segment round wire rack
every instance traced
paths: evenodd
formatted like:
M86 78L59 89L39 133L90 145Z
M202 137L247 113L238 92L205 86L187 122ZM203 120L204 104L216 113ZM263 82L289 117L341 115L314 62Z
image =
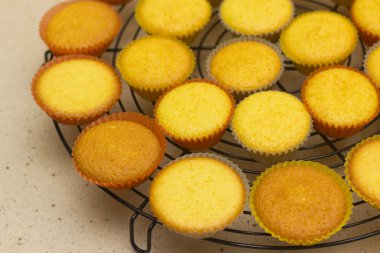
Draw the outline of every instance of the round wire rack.
M280 242L261 230L254 221L248 208L245 209L244 214L239 221L213 237L204 239L216 243L243 248L266 250L294 250L329 247L348 243L380 235L380 215L378 211L354 195L355 200L353 214L349 223L337 234L325 242L310 246L290 246ZM149 187L155 175L162 167L158 167L155 173L144 183L140 186L126 191L114 191L100 187L105 193L133 211L133 215L130 218L130 243L137 252L150 252L152 245L152 234L156 225L163 225L151 213L148 207L149 201ZM344 178L343 167L346 153L358 142L365 137L380 133L380 121L378 116L364 128L362 132L350 138L344 139L331 139L313 130L309 140L297 153L297 159L316 161L323 163L340 173ZM209 52L222 42L232 37L231 33L224 29L219 20L217 10L214 10L211 21L191 47L197 56L197 65L193 77L205 78L205 69L204 62ZM224 156L232 160L240 166L251 182L262 172L265 168L250 157L248 152L233 140L230 129L228 129L219 143L208 151ZM136 23L133 11L134 2L125 5L121 5L118 9L124 21L122 28L114 44L101 56L114 66L117 53L130 41L146 35ZM110 111L138 111L151 117L153 104L143 100L130 89L124 89L122 96L117 105ZM291 61L285 60L285 75L278 81L273 89L284 91L299 97L301 84L305 77L299 74ZM324 9L342 13L347 15L348 10L344 7L327 0L295 0L297 14L307 11ZM69 155L71 155L71 145L84 126L71 127L62 125L54 121L54 125L58 135ZM180 147L167 137L168 148L162 165L189 152ZM352 57L351 55L345 64L361 68L363 56L365 55L366 48L361 40ZM135 236L138 219L146 219L147 223L145 244L143 248L137 245ZM45 54L45 63L51 60L53 56L49 50Z

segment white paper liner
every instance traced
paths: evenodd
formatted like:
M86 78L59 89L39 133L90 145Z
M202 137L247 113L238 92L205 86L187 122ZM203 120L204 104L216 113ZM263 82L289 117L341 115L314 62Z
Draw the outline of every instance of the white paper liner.
M364 58L363 63L363 67L364 71L373 81L380 90L380 83L375 82L375 81L371 76L368 70L367 65L368 59L369 57L372 53L374 51L380 47L380 41L374 44L374 45L369 48Z
M214 159L219 161L227 165L235 171L240 177L244 185L245 191L245 199L244 206L241 212L231 223L226 225L226 227L231 225L235 223L243 214L244 209L249 201L250 193L250 189L249 182L246 176L240 168L236 164L229 160L221 156L211 153L192 153L187 155L181 156L165 165L164 169L169 166L176 162L190 158L194 158L201 157ZM163 224L167 228L171 231L185 236L197 239L201 239L210 237L210 236L214 235L225 228L220 228L220 230L214 231L210 230L200 234L199 232L191 233L184 233L176 230Z
M297 145L287 150L285 150L277 152L267 152L254 149L250 147L249 147L242 142L240 140L236 134L232 126L232 124L233 118L230 124L230 128L233 136L236 142L251 153L252 158L264 165L269 166L292 159L299 148L304 145L310 136L313 128L313 120L310 114L310 123L309 130L304 139Z
M210 52L206 60L206 69L208 77L212 80L219 83L223 86L230 90L231 92L238 101L245 97L253 93L269 89L271 87L280 79L283 74L285 69L284 66L284 62L285 60L278 46L264 39L260 38L247 36L242 36L244 37L234 38L226 41L220 44L214 49ZM273 49L276 53L280 59L281 63L280 71L277 75L273 80L273 81L261 87L256 89L242 90L236 90L230 87L226 87L225 85L218 82L217 78L211 74L211 61L220 50L225 47L232 44L240 42L244 42L246 41L251 41L261 43L266 45Z

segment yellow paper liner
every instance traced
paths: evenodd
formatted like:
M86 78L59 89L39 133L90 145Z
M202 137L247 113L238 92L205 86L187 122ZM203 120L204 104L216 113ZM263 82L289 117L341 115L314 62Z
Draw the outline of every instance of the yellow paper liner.
M109 37L101 41L97 42L90 46L75 47L63 47L55 45L54 42L50 41L46 33L50 22L53 17L67 6L68 6L74 3L88 1L93 1L100 2L95 0L71 0L69 1L60 3L56 5L46 12L42 19L40 23L39 30L40 36L55 56L60 56L78 54L83 54L88 55L99 56L106 50L109 45L117 35L121 27L121 19L117 11L113 9L107 4L103 3L105 7L110 8L115 14L118 18L118 28L113 31L109 31Z
M37 72L32 80L31 89L32 96L39 107L44 111L52 118L57 121L63 124L72 125L78 125L87 124L99 118L116 104L121 94L122 87L120 78L111 66L107 63L99 58L87 55L69 55L55 58L51 61L42 66ZM79 60L81 59L92 60L100 63L109 68L115 77L118 81L117 92L117 96L114 97L114 99L110 100L108 104L102 107L95 110L90 111L86 113L72 115L59 112L51 109L46 105L43 102L37 93L36 87L37 87L39 78L45 73L45 71L54 66L63 62L74 60ZM75 96L75 94L72 95Z
M325 135L335 138L344 138L352 136L359 132L366 124L370 122L378 115L380 106L380 94L375 85L373 81L364 73L352 67L344 66L336 65L338 66L330 66L318 69L308 76L304 82L302 86L301 93L301 98L310 114L311 114L314 121L314 126L316 130ZM358 123L355 123L351 125L336 125L330 122L328 122L317 114L310 105L307 100L305 92L307 86L310 79L320 72L330 69L334 69L335 68L340 68L354 71L362 75L368 79L374 87L377 93L379 98L378 103L378 110L369 118Z
M262 172L260 176L256 178L255 182L251 188L250 197L249 203L252 214L259 225L263 229L274 237L289 244L296 245L310 246L328 238L340 231L347 222L352 214L353 203L352 195L348 186L338 173L331 169L326 166L316 162L305 161L299 160L301 161L289 161L284 163L280 163L269 168ZM290 166L305 166L312 167L330 176L339 186L341 188L346 200L346 207L347 211L341 223L336 228L322 236L318 238L311 238L308 240L297 240L290 238L286 238L277 234L266 226L257 213L254 204L254 198L256 190L258 186L266 176L270 174L276 170Z
M132 112L122 112L120 113L114 113L103 117L92 123L85 128L77 138L73 146L72 159L74 166L81 177L89 182L106 188L113 189L122 189L135 187L139 185L145 181L156 169L160 163L163 159L166 149L166 142L164 134L162 128L158 124L148 117L144 115L138 113ZM116 183L104 182L92 179L83 173L80 168L75 159L74 155L74 151L78 142L81 137L85 135L88 130L94 127L99 125L111 121L129 121L137 123L142 125L152 131L156 136L159 142L160 146L160 151L158 156L156 160L151 167L146 170L146 174L140 177L133 180L120 183Z
M217 226L211 226L205 230L197 230L199 229L189 227L185 230L178 227L174 224L170 224L162 217L160 217L159 212L154 208L154 204L152 204L152 199L150 195L151 203L150 207L153 213L163 224L166 227L170 230L178 234L193 238L198 239L206 238L211 236L222 230L228 226L231 225L240 218L243 214L245 203L242 205L240 214L235 217L231 217L231 219L224 224L220 224ZM194 153L179 157L175 160L168 163L162 171L167 167L179 161L184 160L191 158L195 158L199 157L210 158L221 162L227 165L236 172L236 174L240 177L245 189L245 201L243 202L248 202L249 198L249 182L245 175L242 171L236 164L229 160L221 156L211 153ZM159 177L162 172L160 172L156 175L154 180Z
M110 4L117 5L125 4L131 1L132 0L99 0L105 2L106 2Z
M194 53L187 44L182 41L177 39L159 35L153 35L145 37L133 41L126 45L123 49L118 55L116 61L116 66L123 78L130 87L140 96L144 99L150 101L154 102L166 91L171 87L177 85L177 83L170 84L159 87L152 85L155 87L142 87L139 84L130 82L123 73L123 68L121 63L121 59L124 55L127 49L132 45L139 42L141 40L151 37L163 38L170 39L179 43L185 47L191 57L191 67L180 82L182 82L189 78L194 70L195 66L195 57Z
M281 162L292 159L296 152L300 147L304 145L310 136L313 126L313 121L311 116L310 118L310 123L309 130L306 136L305 137L299 144L288 149L275 152L266 152L259 150L253 148L248 146L239 139L234 130L232 124L230 124L231 126L232 134L236 142L251 153L251 156L257 161L258 161L264 165L269 166Z
M345 171L346 179L352 190L361 198L365 201L373 206L378 209L380 209L380 202L377 201L370 196L364 193L360 190L360 187L357 187L351 177L350 172L350 162L356 151L366 144L371 142L372 141L380 139L380 135L374 135L376 136L369 137L356 144L349 152L346 157L345 167Z
M380 83L376 83L376 81L372 77L369 70L367 66L369 57L374 51L380 47L380 41L376 42L371 48L369 48L364 58L363 64L364 72L373 80L376 85L379 90L380 88Z
M377 42L380 41L380 35L374 33L369 30L366 29L366 27L361 26L360 22L359 22L355 16L352 7L351 9L351 18L354 24L358 30L361 38L362 38L366 45L370 47Z
M306 61L308 60L304 59L296 59L293 57L291 57L288 49L287 46L284 41L284 33L282 33L279 40L281 49L284 54L291 60L292 60L295 66L299 72L305 75L308 75L314 71L320 68L328 67L330 66L343 64L350 55L355 49L357 44L358 38L356 41L352 46L347 52L346 54L336 58L335 60L326 62L312 63ZM294 23L297 19L314 12L307 12L296 17L293 21ZM345 18L350 22L347 17L344 16L340 14L328 11L318 11L320 12L324 12L333 13L336 15L341 16ZM357 30L356 32L356 37L358 37Z
M291 1L292 3L292 11L291 18L277 30L259 34L249 34L240 32L230 26L223 19L220 11L218 12L220 23L221 21L222 25L234 35L240 37L242 36L257 37L267 40L275 44L278 40L282 31L291 23L294 18L295 14L295 7L293 1Z
M197 27L193 27L192 31L187 33L167 34L160 31L158 32L151 28L150 25L143 22L140 16L141 10L141 5L143 4L144 0L139 0L136 5L135 12L135 18L140 27L148 34L153 35L159 35L176 38L190 45L197 37L202 30L209 22L211 18L212 14L212 7L209 1L205 1L209 4L209 16L206 20L205 23Z
M255 89L241 90L237 90L232 88L226 87L225 88L229 89L234 96L236 100L240 100L250 94L268 89L276 83L280 79L284 72L284 57L283 57L280 49L275 45L261 38L253 37L248 37L245 36L241 37L228 40L219 45L214 49L210 52L206 60L206 69L208 77L223 86L225 86L222 83L218 82L217 78L212 75L211 70L211 64L212 60L219 51L225 47L235 43L247 41L251 41L260 43L264 44L268 46L275 51L279 58L281 62L281 66L278 74L270 83L266 84L259 88Z
M177 144L182 147L192 151L200 151L205 150L217 144L223 135L233 115L234 110L235 106L235 101L233 97L229 91L215 82L211 80L203 79L190 79L179 85L172 87L161 96L157 101L154 108L155 120L161 125L157 116L157 110L163 98L174 89L180 86L195 82L204 82L209 84L214 85L224 91L229 98L231 102L231 107L229 116L224 124L218 128L215 132L211 133L207 136L198 136L191 138L181 136L177 136L169 131L163 127L165 134L173 140Z

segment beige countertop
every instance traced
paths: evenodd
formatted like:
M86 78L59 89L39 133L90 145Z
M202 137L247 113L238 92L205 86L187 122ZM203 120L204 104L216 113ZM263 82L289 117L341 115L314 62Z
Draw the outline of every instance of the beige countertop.
M33 1L11 0L1 0L0 12L1 55L0 62L2 76L1 83L0 134L1 143L0 150L0 186L0 252L133 252L129 242L129 220L132 212L128 209L112 199L97 187L88 184L80 178L72 167L70 159L57 135L52 122L34 103L30 94L30 82L33 75L43 61L43 54L46 48L39 38L38 31L39 19L48 8L59 1L55 0L37 0ZM152 252L258 252L253 250L238 249L204 241L185 238L168 231L160 225L154 229ZM315 250L311 252L363 252L380 252L380 236L369 239L328 249ZM137 241L144 246L146 221L142 220L143 229L136 230ZM379 230L379 223L372 225Z

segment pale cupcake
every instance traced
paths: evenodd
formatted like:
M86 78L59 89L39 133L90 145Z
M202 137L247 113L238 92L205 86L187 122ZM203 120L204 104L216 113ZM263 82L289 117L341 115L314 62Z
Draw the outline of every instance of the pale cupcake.
M364 69L365 71L371 79L375 82L376 86L380 89L380 43L377 43L371 47L368 51L364 61Z
M380 139L380 135L375 135L377 136L369 137L358 144L351 150L347 156L345 165L346 169L345 172L346 178L354 191L356 193L362 198L376 208L380 209Z
M99 59L91 56L77 55L58 57L41 67L35 75L32 84L32 94L37 104L51 117L60 123L74 125L86 124L95 120L111 109L120 97L121 89L121 81L117 74L110 65Z
M368 46L370 46L380 40L380 21L379 23L380 15L380 0L355 0L351 8L351 17L354 23L358 29L361 37Z
M326 66L340 64L344 62L354 50L357 44L358 38L356 29L349 19L338 13L327 11L313 11L302 14L293 20L291 24L281 33L280 44L282 50L287 57L292 60L299 71L304 74L308 74L314 70Z
M163 128L166 134L180 146L190 150L204 150L209 148L216 144L222 136L232 116L234 109L234 100L230 93L217 85L209 81L200 79L195 79L178 86L170 90L161 97L157 102L155 108L155 116L156 120Z
M75 142L72 153L74 166L82 177L90 182L106 188L115 188L117 189L130 188L137 186L146 180L155 170L163 158L165 152L166 146L165 138L162 129L151 119L143 115L135 113L128 112L126 113L117 113L106 116L94 122L85 129L79 136Z
M294 6L291 0L224 0L220 7L220 17L224 26L233 33L237 35L245 35L262 37L272 41L276 41L281 30L287 26L294 16Z
M193 41L197 35L208 23L211 17L212 8L210 4L207 0L184 0L180 1L176 0L138 0L135 12L135 16L138 23L143 29L145 31L150 34L168 36L177 38L189 43Z
M262 39L252 38L246 37L227 41L212 51L208 57L206 65L209 76L216 81L229 90L237 97L242 97L245 95L262 90L267 89L279 80L284 70L283 63L283 59L280 50L274 45Z
M179 158L165 167L154 179L150 189L150 206L153 213L161 222L171 230L184 235L197 238L203 238L222 230L233 222L238 216L242 214L245 203L248 196L248 182L241 170L234 164L222 157L210 154L201 154L193 154Z
M239 103L235 110L231 123L232 130L235 138L241 145L254 153L254 157L261 162L269 164L286 159L306 141L311 131L312 123L311 118L301 101L288 93L276 91L263 91L249 96Z
M334 66L319 70L310 75L305 81L302 87L302 99L313 118L316 130L328 136L336 138L342 138L352 136L358 132L368 123L378 115L379 97L375 86L369 78L363 73L353 68L341 66Z
M179 40L158 36L149 36L134 41L128 44L118 55L116 64L124 79L140 96L147 100L154 101L165 91L177 84L184 82L191 74L195 66L195 59L194 54L188 46Z
M252 213L256 220L263 229L280 240L293 245L312 245L328 238L340 230L347 223L352 211L352 196L347 185L341 176L326 166L316 162L296 161L289 162L278 164L268 169L259 176L254 183L251 190L250 205Z
M118 13L112 7L105 3L99 1L85 0L75 0L61 3L50 9L45 15L41 21L40 26L40 33L41 37L55 56L74 54L88 54L98 56L102 54L119 32L121 25L121 20Z

